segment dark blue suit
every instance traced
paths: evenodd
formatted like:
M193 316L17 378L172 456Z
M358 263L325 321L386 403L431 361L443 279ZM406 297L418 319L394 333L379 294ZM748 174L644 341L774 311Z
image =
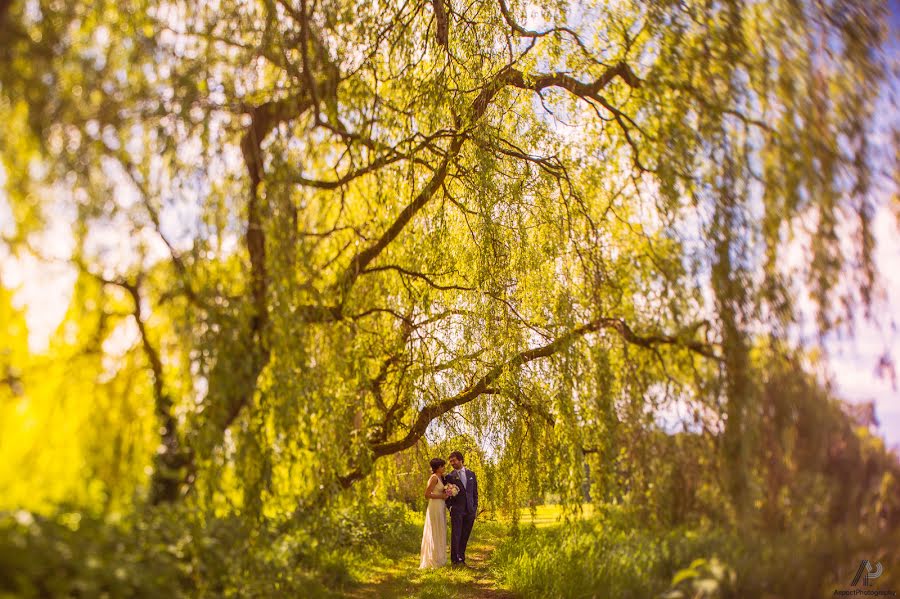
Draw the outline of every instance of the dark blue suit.
M466 469L466 484L463 485L458 471L452 470L445 478L445 484L454 484L460 489L456 497L448 498L445 503L450 510L451 528L451 562L456 563L463 563L465 559L465 550L478 510L478 489L476 476L472 471Z

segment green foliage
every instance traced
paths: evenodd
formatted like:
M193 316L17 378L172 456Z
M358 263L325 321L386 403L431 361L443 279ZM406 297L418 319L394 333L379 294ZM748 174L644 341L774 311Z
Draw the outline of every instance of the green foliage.
M3 593L21 597L59 597L76 596L149 597L169 595L172 590L185 587L190 580L190 572L178 555L179 547L171 543L178 535L179 522L162 529L148 526L140 536L85 516L78 512L62 512L53 520L22 511L14 514L5 513L0 521L0 562Z
M858 311L874 314L873 216L897 185L881 166L896 150L878 130L877 109L888 74L885 0L635 1L528 2L206 1L179 3L16 0L0 2L0 213L14 217L0 239L1 259L61 267L74 281L67 311L45 351L30 352L26 322L9 289L0 290L0 489L0 508L39 516L4 519L3 551L25 571L20 593L155 594L165 578L181 593L214 596L312 592L307 577L346 584L354 556L376 545L416 550L414 527L401 508L376 507L391 499L420 510L427 458L460 448L481 476L484 506L500 518L553 497L574 518L586 496L619 514L563 532L522 533L521 546L504 545L499 554L514 587L566 594L602 588L612 596L659 592L696 559L718 557L737 573L738 588L775 577L770 554L756 572L749 559L766 551L721 531L765 532L772 544L791 532L815 544L839 530L897 531L900 468L863 422L854 423L813 373L820 365L791 343L802 310L791 298L811 296L818 334L851 327ZM662 431L656 417L678 406L689 414L686 431ZM710 560L674 586L704 585L722 571ZM72 561L82 548L106 565L121 553L125 570Z
M604 518L574 522L548 529L525 527L500 546L494 557L503 579L511 588L527 597L573 597L628 598L651 597L667 589L673 572L696 556L721 550L728 545L712 531L698 532L683 528L664 530L644 527L640 520L612 510Z
M760 381L767 393L760 407L769 451L754 451L748 478L757 494L754 512L737 519L726 488L709 475L707 443L700 434L652 435L651 446L657 448L629 466L635 484L626 485L613 504L598 498L595 518L549 529L523 528L496 553L503 580L526 596L593 597L649 597L667 591L665 597L760 597L768 595L815 598L846 582L860 556L873 555L891 564L899 559L895 542L900 534L900 505L897 501L900 462L870 430L867 422L858 422L810 376L772 360Z
M717 527L648 527L645 521L621 510L606 509L603 516L548 528L524 527L500 545L493 558L502 580L523 597L607 598L686 597L699 599L777 596L787 596L812 599L848 582L834 574L848 572L858 563L857 552L873 552L886 560L896 559L896 550L885 551L863 533L857 532L852 540L841 536L847 533L842 528L810 535L798 529L782 533L760 533L750 536Z
M311 515L310 522L302 527L315 537L328 539L327 545L341 550L360 554L386 552L392 555L416 553L421 542L421 524L413 519L410 510L401 503L374 503L362 502L354 506L336 510L333 514L321 513Z
M734 571L717 558L709 559L699 558L691 562L690 566L677 572L672 579L672 590L661 595L661 599L684 599L688 597L696 599L708 599L733 596L736 579Z
M17 597L215 597L330 596L330 590L352 583L349 567L354 561L383 555L394 556L415 551L421 538L421 527L411 522L408 510L396 504L381 504L312 515L302 521L302 525L287 532L263 521L252 525L239 516L200 519L196 511L180 507L157 507L115 522L99 519L73 509L62 509L51 518L23 511L0 514L0 595L7 593Z
M599 492L614 495L622 481L609 474L648 450L641 438L653 410L676 397L726 423L723 469L738 513L752 511L753 396L750 330L781 336L797 315L788 300L796 274L781 267L802 221L816 220L803 282L813 291L821 333L846 320L833 306L870 306L874 281L871 223L880 177L874 103L886 74L884 2L680 2L558 3L541 9L546 31L528 32L525 2L483 3L464 13L449 2L440 40L434 38L440 3L197 2L163 8L137 0L117 4L18 0L4 4L0 74L4 183L1 199L16 223L2 241L5 253L42 258L53 213L72 220L71 249L59 259L79 274L65 326L75 342L45 357L54 362L75 353L93 353L93 377L109 381L109 397L141 398L96 427L114 431L129 421L139 442L104 438L105 445L124 447L113 459L94 464L89 440L76 450L113 503L145 495L153 504L199 493L203 504L237 504L249 514L289 513L295 504L317 501L374 471L374 462L423 441L439 443L461 433L497 453L529 447L558 475L544 478L536 461L515 457L526 474L498 477L497 503L512 504L518 488L580 502L585 466L604 477ZM37 396L31 416L47 419Z

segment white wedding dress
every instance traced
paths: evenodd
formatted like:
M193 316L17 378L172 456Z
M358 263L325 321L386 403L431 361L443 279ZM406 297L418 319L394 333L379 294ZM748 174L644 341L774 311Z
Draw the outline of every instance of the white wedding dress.
M447 529L445 500L429 498L425 518L421 549L420 568L435 568L444 566L447 562ZM444 484L439 479L430 493L435 494L442 494L444 490Z

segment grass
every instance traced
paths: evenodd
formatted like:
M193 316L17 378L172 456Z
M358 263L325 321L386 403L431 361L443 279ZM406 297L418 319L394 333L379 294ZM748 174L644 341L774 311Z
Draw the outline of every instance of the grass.
M682 536L679 531L656 531L645 529L624 517L605 518L603 522L594 518L591 506L583 505L579 516L566 521L559 505L542 505L520 511L518 532L514 539L509 517L485 514L476 522L467 552L471 569L444 568L437 570L418 569L422 526L421 515L414 515L405 522L405 529L394 547L378 547L375 554L350 564L350 577L357 582L348 585L335 596L355 598L398 597L422 598L440 596L467 598L566 597L637 599L655 596L669 588L673 573L696 557L706 556L713 540L693 535Z
M371 559L353 564L350 569L353 577L360 582L342 590L337 596L362 599L388 597L431 598L443 596L465 598L485 598L492 599L513 598L518 596L501 586L490 560L495 548L507 534L507 525L498 521L476 520L467 550L467 561L472 568L457 568L447 567L436 570L419 570L419 544L421 540L422 523L420 519L411 521L409 535L404 535L403 547L386 548L384 554L371 556Z
M520 521L520 525L524 526L533 525L539 528L547 528L562 524L564 515L560 505L541 505L534 508L534 514L530 508L525 508L521 509L519 515ZM585 519L590 518L593 514L593 504L583 504L580 518ZM501 518L501 521L505 522L509 521L509 518Z
M419 553L423 523L421 515L414 515L405 525L405 529L398 536L401 540L395 547L373 547L374 554L350 564L350 575L356 582L336 592L335 597L362 598L387 597L432 598L436 596L445 596L465 598L514 598L519 596L501 583L499 569L491 560L494 551L509 535L510 518L484 515L476 521L467 551L467 561L472 568L462 569L448 567L435 570L419 570ZM519 514L520 526L552 529L562 522L563 513L559 505L541 505L533 509L522 509ZM592 513L592 506L584 505L582 517L588 518Z

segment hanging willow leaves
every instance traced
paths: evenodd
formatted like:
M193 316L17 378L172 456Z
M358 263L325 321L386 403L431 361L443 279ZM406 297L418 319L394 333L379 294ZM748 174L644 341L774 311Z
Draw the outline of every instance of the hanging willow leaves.
M555 2L537 8L521 2L420 1L404 3L278 1L157 4L128 0L114 4L13 1L1 12L0 113L10 126L2 136L7 198L17 226L4 238L10 251L32 252L55 207L75 215L73 266L99 289L92 311L116 311L116 327L135 326L134 346L117 368L142 367L159 437L149 494L153 502L173 501L191 491L205 502L230 485L248 511L280 513L363 479L380 460L457 427L502 452L520 447L557 462L562 496L576 502L587 459L611 493L622 451L648 451L643 426L656 408L677 399L725 423L723 454L737 505L748 506L747 459L753 384L748 370L754 334L786 336L798 313L789 300L802 283L811 290L823 334L847 317L835 307L871 304L874 285L872 214L878 204L880 146L872 137L878 86L885 77L883 2ZM799 279L783 259L801 242L812 248ZM114 261L102 240L113 231L122 233Z

